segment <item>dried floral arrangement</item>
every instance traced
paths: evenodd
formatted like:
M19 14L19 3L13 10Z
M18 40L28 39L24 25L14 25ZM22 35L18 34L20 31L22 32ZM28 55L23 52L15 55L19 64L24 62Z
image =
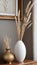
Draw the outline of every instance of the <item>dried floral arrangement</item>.
M31 11L34 4L33 2L32 4L30 0L29 3L28 3L26 8L25 11L25 16L23 18L23 23L21 27L21 20L20 15L20 11L19 9L18 16L18 17L15 16L16 25L17 29L18 39L21 40L23 39L23 36L27 26L28 24L28 29L32 24L32 23L30 19L31 19L31 16L32 12Z
M7 35L4 39L4 41L6 49L10 49L9 43L9 39Z

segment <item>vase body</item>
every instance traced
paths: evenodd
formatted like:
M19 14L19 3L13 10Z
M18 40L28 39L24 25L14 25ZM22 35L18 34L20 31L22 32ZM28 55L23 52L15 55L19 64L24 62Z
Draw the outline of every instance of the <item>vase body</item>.
M18 40L15 46L14 53L17 60L17 61L22 62L23 62L26 56L26 48L23 42L24 41L19 40L19 42Z
M7 63L12 64L10 63L14 60L14 56L11 52L10 49L6 49L6 51L3 55L3 58Z

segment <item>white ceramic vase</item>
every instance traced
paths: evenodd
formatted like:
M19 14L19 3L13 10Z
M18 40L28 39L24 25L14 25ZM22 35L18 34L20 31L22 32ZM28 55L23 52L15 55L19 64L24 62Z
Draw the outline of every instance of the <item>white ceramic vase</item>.
M18 41L17 42L15 46L14 53L17 60L17 61L22 62L23 62L26 56L26 48L24 43L22 43L24 42L20 40Z

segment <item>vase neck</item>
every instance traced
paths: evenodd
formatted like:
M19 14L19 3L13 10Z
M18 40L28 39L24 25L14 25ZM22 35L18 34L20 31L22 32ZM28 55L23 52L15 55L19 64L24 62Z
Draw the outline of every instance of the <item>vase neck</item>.
M10 52L10 49L6 49L7 52Z

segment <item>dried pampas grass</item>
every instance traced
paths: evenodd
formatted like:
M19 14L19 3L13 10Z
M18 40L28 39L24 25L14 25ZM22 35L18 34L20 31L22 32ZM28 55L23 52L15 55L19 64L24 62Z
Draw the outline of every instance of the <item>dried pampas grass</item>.
M28 16L34 4L35 3L32 3L27 13L27 17Z
M22 25L21 36L21 41L23 39L24 31L25 33L26 25L24 24Z
M25 13L27 13L29 9L30 4L31 6L31 1L29 1L29 3L27 5Z
M20 18L20 10L19 10L18 15L18 20L15 15L15 18L17 30L18 38L20 41L20 37L21 29Z
M32 5L30 0L29 3L28 3L26 8L25 11L25 15L23 19L24 19L23 22L22 26L21 24L20 15L20 9L18 13L18 17L17 19L15 15L16 26L17 28L18 38L20 40L24 39L23 38L24 33L27 26L28 25L29 25L28 28L31 27L32 24L30 18L31 20L31 14L32 14L31 10L34 4L33 2Z
M21 31L20 26L21 28L20 19L20 11L19 9L18 16L18 25L17 23L18 27L17 25L18 29L18 39L20 39L20 33Z
M4 39L4 41L6 49L10 49L9 42L9 38L6 36Z

